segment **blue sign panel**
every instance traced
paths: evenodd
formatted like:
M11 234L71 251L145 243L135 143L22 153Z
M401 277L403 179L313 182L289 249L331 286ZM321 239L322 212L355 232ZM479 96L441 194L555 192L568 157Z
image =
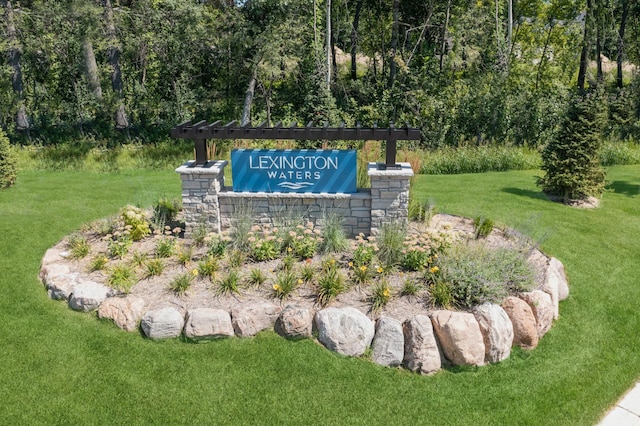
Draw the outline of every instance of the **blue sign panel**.
M356 150L255 150L237 149L232 151L231 160L233 187L234 192L285 192L308 193L356 193Z

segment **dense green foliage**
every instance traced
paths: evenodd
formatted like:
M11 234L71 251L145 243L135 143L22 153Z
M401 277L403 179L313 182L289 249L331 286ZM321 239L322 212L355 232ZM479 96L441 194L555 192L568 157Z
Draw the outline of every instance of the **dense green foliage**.
M635 338L640 322L636 307L640 292L637 282L637 266L640 261L638 206L640 167L624 166L607 170L611 184L600 209L587 212L548 202L533 184L534 171L447 176L419 176L415 185L419 195L433 197L442 211L472 217L481 212L495 221L519 228L528 222L530 236L548 235L542 249L564 262L570 281L571 295L561 305L559 319L533 352L515 351L507 362L483 367L446 370L431 377L376 366L370 361L341 357L308 340L290 342L270 332L251 339L230 339L197 346L177 340L155 342L122 330L89 314L73 312L62 302L49 300L37 276L44 251L88 221L115 214L126 204L149 206L160 197L176 197L180 192L180 179L173 171L102 174L37 171L22 173L15 186L0 192L0 288L0 334L2 338L0 372L1 424L70 424L118 422L132 424L247 424L268 422L286 424L458 424L512 424L577 425L594 424L640 376L640 342Z
M16 177L16 159L10 147L9 140L0 127L0 189L6 188L14 184Z
M542 169L546 175L538 179L538 184L548 194L560 197L564 200L573 200L584 199L590 196L600 196L605 187L605 175L600 163L598 155L601 149L601 133L606 112L601 101L602 94L596 91L591 93L579 95L572 100L568 114L558 136L547 145L542 154Z
M79 138L100 146L114 146L126 140L154 141L179 122L190 119L241 119L309 122L405 122L423 129L423 146L496 143L542 146L551 140L562 120L577 73L591 86L601 80L607 87L611 114L605 130L613 140L637 138L640 130L640 100L636 67L640 62L640 7L637 2L593 0L587 11L587 31L579 18L586 5L576 0L488 1L464 2L460 0L416 2L412 0L377 2L372 0L332 1L329 61L323 51L327 33L325 2L305 0L190 1L184 0L97 1L83 0L46 1L30 0L18 2L1 1L5 18L0 29L6 36L0 43L0 99L0 124L13 142L50 144ZM577 53L585 45L587 65L583 73ZM620 57L620 71L604 66ZM507 12L512 3L513 17Z

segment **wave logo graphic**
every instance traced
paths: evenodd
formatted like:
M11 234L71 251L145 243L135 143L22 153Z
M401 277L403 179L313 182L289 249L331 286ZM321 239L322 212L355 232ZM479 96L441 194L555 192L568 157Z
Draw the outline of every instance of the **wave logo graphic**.
M278 184L278 186L293 190L297 190L302 189L309 186L313 186L314 184L310 182L283 182Z

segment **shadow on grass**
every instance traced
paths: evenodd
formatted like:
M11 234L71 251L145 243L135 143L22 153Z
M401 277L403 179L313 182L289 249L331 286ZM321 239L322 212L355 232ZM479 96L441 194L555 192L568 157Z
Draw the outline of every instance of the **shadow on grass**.
M640 194L640 184L623 181L613 181L606 186L606 190L631 197L636 196Z
M538 199L547 200L547 196L541 191L535 191L524 189L508 187L506 188L502 188L502 191L510 194Z

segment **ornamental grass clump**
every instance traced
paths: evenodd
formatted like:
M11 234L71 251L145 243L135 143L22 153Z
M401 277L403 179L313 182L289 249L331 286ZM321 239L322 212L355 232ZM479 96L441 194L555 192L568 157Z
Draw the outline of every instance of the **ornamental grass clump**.
M392 295L391 288L387 280L382 280L377 284L373 287L372 294L370 298L372 305L372 311L377 312L385 306L390 300Z
M219 258L209 255L204 259L198 262L198 275L202 277L206 277L213 278L219 268Z
M259 268L252 268L250 271L249 276L246 278L249 284L258 287L264 284L267 280L267 275Z
M106 256L102 255L98 255L94 257L93 257L90 262L88 266L88 271L90 272L101 271L105 269L108 262L108 258Z
M90 250L90 245L85 236L78 234L73 234L68 237L67 245L70 251L70 257L73 259L80 259L85 257L89 254Z
M321 239L319 246L319 252L322 254L338 253L348 249L348 242L346 234L342 225L343 218L335 214L329 214L323 216L323 224L320 235Z
M334 259L329 259L323 262L323 267L318 278L317 288L318 286L317 303L322 306L325 306L334 300L340 294L346 290L345 279L337 266L337 264Z
M148 277L157 276L161 275L164 270L165 266L164 260L160 258L149 259L145 264L146 276Z
M298 278L290 271L284 271L276 274L275 282L272 288L274 297L282 300L288 297L297 287L303 283L302 279Z
M118 264L111 269L107 278L108 282L111 287L124 293L129 293L131 289L137 280L135 273L132 267L124 264Z
M197 269L182 273L178 275L171 281L170 285L170 289L179 295L182 295L188 290L192 283L194 278L197 277L198 273Z
M227 274L217 281L218 289L217 287L216 294L219 295L228 295L235 294L239 293L240 273L235 269L231 269Z
M377 240L379 248L377 255L378 259L382 263L385 270L391 270L401 262L404 243L407 233L406 226L401 223L389 223L382 226L380 230L380 234Z

